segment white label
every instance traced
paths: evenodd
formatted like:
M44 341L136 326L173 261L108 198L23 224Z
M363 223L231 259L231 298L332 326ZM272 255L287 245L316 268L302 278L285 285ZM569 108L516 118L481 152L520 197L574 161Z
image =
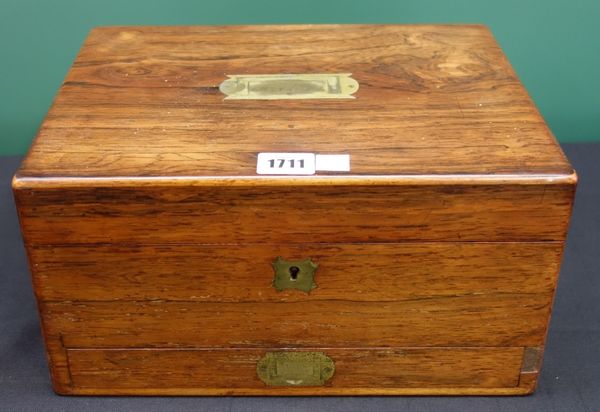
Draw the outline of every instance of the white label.
M310 153L259 153L257 161L257 174L278 175L313 175L317 171L335 171L346 172L350 171L350 155L344 154L325 155Z
M315 153L259 153L257 161L257 174L286 175L311 175L315 173Z
M315 162L316 166L315 167L317 171L339 171L346 172L350 171L350 155L346 154L324 155L317 154Z

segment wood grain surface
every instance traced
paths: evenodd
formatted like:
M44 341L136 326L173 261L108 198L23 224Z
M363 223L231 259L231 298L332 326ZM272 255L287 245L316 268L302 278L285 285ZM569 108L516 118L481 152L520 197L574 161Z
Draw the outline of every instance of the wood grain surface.
M278 244L239 245L105 246L92 245L72 247L43 246L30 249L32 260L36 262L32 273L38 299L42 301L142 301L147 300L217 302L269 302L330 300L383 302L471 295L539 294L550 300L554 292L562 250L561 242L515 243L457 243L442 242L438 243L362 244L308 244L289 246ZM315 277L318 287L307 294L298 290L277 291L271 284L274 276L272 263L278 255L291 260L311 259L319 264Z
M551 302L551 297L537 294L514 293L493 295L466 295L425 298L400 301L370 302L336 300L322 301L262 303L135 301L127 302L64 302L40 303L49 336L60 337L66 348L123 347L327 347L395 346L543 346Z
M15 193L24 237L32 245L55 244L124 243L147 244L196 243L320 243L426 241L516 241L561 240L565 239L574 193L574 184L550 182L537 185L487 185L311 186L243 187L213 186L97 187L60 189L17 188Z
M255 176L255 161L257 152L290 151L351 154L352 175L507 174L571 175L572 169L490 32L484 26L298 25L294 26L164 27L115 27L94 29L80 52L42 126L38 137L18 174L24 177L180 176L210 177L217 176ZM334 100L238 101L224 100L217 86L231 74L320 73L350 73L361 84L355 99Z
M148 390L193 391L202 394L204 389L224 388L241 392L247 389L269 391L273 393L287 392L290 388L267 387L257 376L256 363L267 351L262 349L194 350L125 350L71 349L68 354L72 379L71 383L74 391L87 389L128 391L134 394L139 390ZM335 374L324 388L314 388L318 394L335 393L337 388L351 388L364 391L388 388L417 388L425 386L432 388L493 388L517 386L523 348L456 348L334 349L317 349L328 355L335 363ZM307 390L311 388L291 388Z

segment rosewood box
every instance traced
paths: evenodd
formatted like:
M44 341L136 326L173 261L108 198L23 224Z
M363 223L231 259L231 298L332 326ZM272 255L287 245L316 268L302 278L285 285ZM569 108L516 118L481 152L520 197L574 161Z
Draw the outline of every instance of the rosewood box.
M535 390L576 183L575 173L488 29L481 26L308 25L302 26L170 27L110 27L93 29L79 53L13 182L54 388L59 394L186 395L279 395L526 394Z

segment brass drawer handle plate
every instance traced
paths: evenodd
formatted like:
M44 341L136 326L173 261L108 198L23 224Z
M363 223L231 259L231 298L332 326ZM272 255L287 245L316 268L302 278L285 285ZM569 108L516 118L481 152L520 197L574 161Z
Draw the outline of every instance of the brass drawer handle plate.
M282 291L288 289L297 289L307 293L318 286L314 280L315 273L318 265L309 258L301 261L289 261L284 259L279 256L272 264L275 273L272 285L278 291Z
M335 371L334 361L322 352L269 352L257 362L257 373L259 378L268 386L323 386L327 380L331 379Z
M252 99L263 100L288 99L353 99L352 94L358 90L359 86L358 82L352 78L350 73L318 73L316 74L289 74L231 75L219 85L219 90L230 100L248 100Z

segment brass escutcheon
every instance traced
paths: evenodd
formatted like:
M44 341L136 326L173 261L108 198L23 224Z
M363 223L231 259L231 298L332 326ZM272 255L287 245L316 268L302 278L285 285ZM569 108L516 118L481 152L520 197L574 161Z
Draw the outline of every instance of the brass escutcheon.
M285 260L279 256L272 264L274 269L275 273L272 285L278 291L282 291L286 289L297 289L307 293L318 286L317 285L314 280L315 273L318 265L309 258L299 261L289 261Z

